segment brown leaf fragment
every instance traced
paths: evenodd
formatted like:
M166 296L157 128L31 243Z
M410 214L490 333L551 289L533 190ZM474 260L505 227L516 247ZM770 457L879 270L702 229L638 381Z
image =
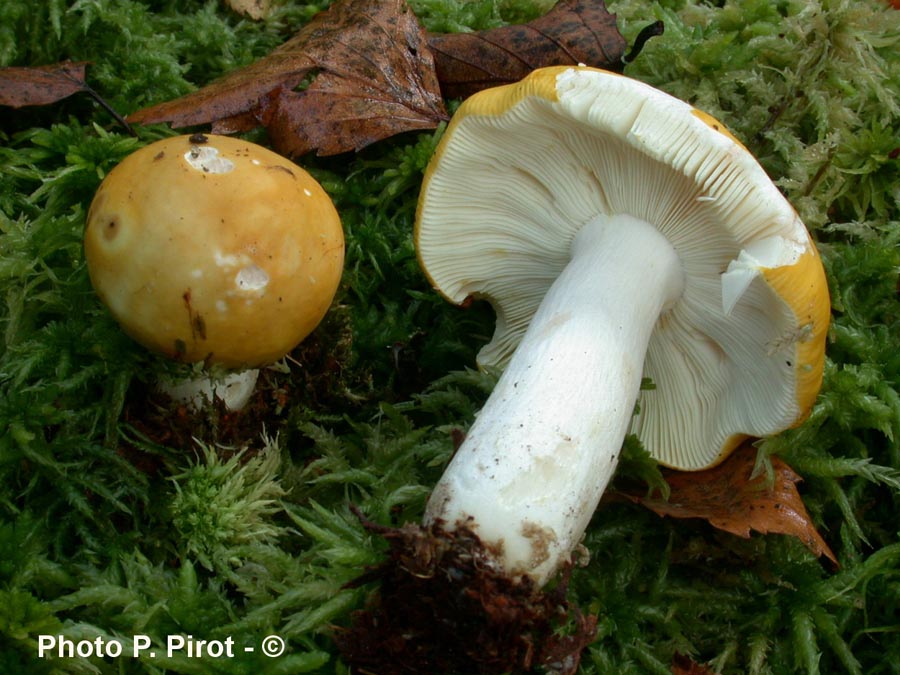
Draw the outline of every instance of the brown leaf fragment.
M715 671L708 667L695 662L690 657L680 653L676 653L673 658L672 667L672 675L718 675Z
M267 16L271 10L271 4L270 0L225 0L225 4L237 13L245 15L255 20L261 19Z
M519 80L536 68L554 65L569 65L582 64L621 71L626 44L616 25L616 17L608 12L602 0L562 0L545 15L526 24L508 26L479 32L429 36L428 42L435 59L435 66L444 96L449 98L466 97L482 89Z
M757 450L747 442L720 464L708 470L697 472L666 472L666 480L671 490L668 500L652 496L624 493L628 499L642 504L662 516L705 519L715 527L748 539L751 532L786 534L798 538L817 556L824 556L837 565L836 558L813 524L796 487L801 478L782 459L771 457L773 473L771 486L767 474L753 476Z
M133 113L129 121L145 123L168 122L176 127L212 123L214 133L232 133L263 125L268 129L275 149L291 157L315 150L321 155L357 150L373 142L404 131L434 128L447 117L424 32L404 0L342 0L318 15L296 35L263 59L231 73L192 94ZM311 85L300 91L295 91L311 79Z
M0 104L16 108L51 104L88 89L85 83L85 73L87 62L78 62L67 61L56 64L36 67L10 67L0 69Z

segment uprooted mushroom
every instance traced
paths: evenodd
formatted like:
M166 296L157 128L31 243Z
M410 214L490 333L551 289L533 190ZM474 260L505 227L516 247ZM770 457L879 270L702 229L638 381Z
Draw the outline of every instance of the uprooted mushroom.
M497 315L494 337L479 353L478 364L503 368L499 380L426 504L425 530L452 543L428 549L432 558L475 536L480 541L481 568L537 590L568 564L614 471L625 434L636 433L652 456L665 466L692 471L714 466L745 438L769 436L801 422L808 414L821 384L830 307L824 272L816 248L799 217L754 158L720 123L684 102L627 77L585 67L540 69L519 83L482 92L465 101L452 120L427 171L420 198L415 235L421 265L435 289L454 304L478 297L491 303ZM656 388L641 392L642 377L651 378Z

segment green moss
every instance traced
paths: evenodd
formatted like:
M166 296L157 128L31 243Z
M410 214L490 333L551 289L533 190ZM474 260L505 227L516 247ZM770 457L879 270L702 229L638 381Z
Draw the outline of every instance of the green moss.
M209 570L227 572L229 567L242 564L241 547L252 544L264 547L270 545L286 532L272 522L272 516L279 511L278 500L285 495L278 479L282 453L273 439L263 439L263 448L248 458L244 458L247 448L230 452L231 456L225 460L220 456L228 450L201 445L198 461L173 477L175 492L169 505L171 521L185 547L180 556L196 560Z
M88 98L76 96L53 106L0 113L0 672L170 673L345 672L328 636L373 590L345 588L364 566L378 564L383 545L366 532L348 508L352 502L377 523L396 524L419 518L429 491L453 450L452 430L468 426L494 382L494 374L467 370L494 327L488 307L453 308L434 294L417 266L411 232L418 186L441 130L391 139L355 155L302 160L335 198L347 233L347 266L336 304L326 321L282 369L265 373L266 422L246 427L216 410L192 418L151 393L158 374L185 370L146 353L123 335L91 291L80 246L85 214L100 179L130 151L172 131L145 127L133 139ZM738 539L697 522L662 519L634 505L604 504L585 537L593 559L573 575L572 592L580 604L599 613L599 639L587 650L581 673L669 673L675 652L688 654L725 674L895 673L900 662L900 546L896 516L900 501L900 14L879 0L619 0L609 3L628 39L657 18L667 27L626 70L719 116L754 151L815 232L826 265L834 309L823 392L805 425L760 444L763 457L777 453L802 474L801 492L813 519L841 562L836 570L814 559L799 541L775 535ZM0 4L0 65L37 65L65 59L89 60L88 81L122 113L179 95L267 53L328 3L283 3L272 17L254 23L212 1L11 0ZM248 651L235 658L39 659L35 641L44 632L77 638L149 636L163 655L166 635L182 634L252 646L271 633L287 639L287 655L275 660ZM431 30L475 30L534 18L548 2L418 0L412 4ZM631 438L617 478L664 490L658 470ZM225 437L249 449L239 457L209 450ZM256 453L264 433L280 447Z

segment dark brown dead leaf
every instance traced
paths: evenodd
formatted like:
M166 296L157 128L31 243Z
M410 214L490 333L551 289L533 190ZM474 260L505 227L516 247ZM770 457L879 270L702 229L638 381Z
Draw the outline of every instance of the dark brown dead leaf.
M79 62L65 61L53 65L34 67L18 67L0 68L0 104L16 108L47 105L57 102L77 93L85 93L92 97L94 101L106 110L129 134L134 135L133 131L125 120L116 110L86 83L85 73L88 62Z
M698 472L666 472L666 480L672 490L668 500L623 492L629 500L643 504L661 516L680 518L703 518L718 528L745 538L749 537L752 530L762 533L777 533L797 537L817 556L823 555L836 564L836 558L811 521L796 487L801 478L783 461L776 457L772 457L773 480L770 486L767 474L753 476L757 450L748 442L717 467Z
M413 13L401 2L378 3L379 15L364 17L348 12L343 25L351 27L327 39L330 67L323 67L309 88L301 92L281 90L265 118L265 125L275 146L288 155L298 155L314 148L321 154L333 154L353 150L401 132L433 128L448 117L443 102L424 35ZM392 5L396 8L388 13L384 8Z
M385 137L405 131L434 128L447 117L424 32L404 0L342 0L317 16L290 40L256 63L234 72L187 96L136 112L128 118L134 123L168 122L176 127L212 123L214 133L234 133L262 125L269 130L274 147L283 154L296 156L316 149L321 156L356 150ZM304 91L294 91L312 77L312 82Z
M465 97L482 89L519 80L538 67L583 64L621 71L626 44L616 25L616 17L608 12L602 0L562 0L544 16L526 24L509 26L480 32L429 36L428 43L434 55L438 78L444 95L450 98Z
M79 92L88 91L85 81L85 73L87 62L78 62L66 61L58 64L36 67L10 67L0 69L0 105L18 108L28 106L36 106L52 104Z

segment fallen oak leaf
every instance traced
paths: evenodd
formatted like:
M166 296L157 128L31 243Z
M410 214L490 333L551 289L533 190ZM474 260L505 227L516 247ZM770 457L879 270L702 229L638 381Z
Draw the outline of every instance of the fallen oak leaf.
M622 70L626 41L617 29L616 16L608 12L603 0L561 0L546 14L526 24L508 26L471 33L447 34L431 34L428 39L443 94L449 98L466 97L482 89L520 80L534 69L547 66L584 64L614 70Z
M141 123L168 122L177 127L211 123L214 133L235 133L263 125L270 131L275 149L292 157L315 149L322 155L357 150L379 139L405 131L434 128L447 117L424 32L404 0L343 0L318 15L296 35L263 59L232 73L189 95L132 113L128 120ZM315 78L304 91L293 91L311 77Z
M677 518L703 518L717 528L748 539L752 530L762 533L785 534L799 538L816 556L825 556L836 565L837 561L832 551L813 525L796 487L801 478L779 457L771 457L773 480L770 486L766 474L754 476L757 450L749 443L745 443L720 464L703 472L666 472L666 480L670 488L668 501L657 497L626 492L620 493L630 500L648 507L659 515Z

